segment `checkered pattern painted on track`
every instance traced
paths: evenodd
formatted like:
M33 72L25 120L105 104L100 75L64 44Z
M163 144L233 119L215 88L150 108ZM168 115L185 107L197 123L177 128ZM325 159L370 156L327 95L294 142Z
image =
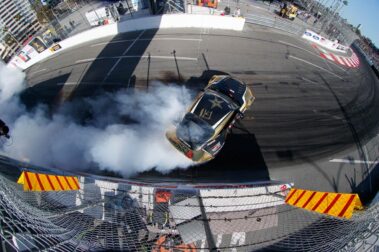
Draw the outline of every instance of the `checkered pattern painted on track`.
M355 68L359 67L360 62L359 59L355 53L353 52L352 56L348 57L341 56L333 53L322 48L322 47L315 45L317 44L312 44L312 48L313 46L319 53L322 58L332 61L340 65L351 68Z

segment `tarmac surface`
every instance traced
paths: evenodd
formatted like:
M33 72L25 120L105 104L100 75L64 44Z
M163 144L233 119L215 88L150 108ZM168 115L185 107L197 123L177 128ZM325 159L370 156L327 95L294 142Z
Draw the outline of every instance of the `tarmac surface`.
M160 174L154 170L136 175L134 179L149 181L214 182L246 182L268 180L280 180L295 183L295 187L322 191L357 192L364 196L373 192L378 178L378 166L376 160L379 155L378 116L379 104L378 81L361 55L359 68L346 68L321 58L315 49L305 40L272 29L246 24L243 32L202 29L174 29L137 31L94 41L63 52L33 66L26 71L29 88L24 95L32 106L41 101L57 107L66 100L78 99L96 94L100 91L111 92L122 88L146 90L156 80L172 85L184 85L196 92L203 88L213 74L226 73L244 81L254 90L256 101L229 136L223 149L213 161L186 169L177 169L168 174Z

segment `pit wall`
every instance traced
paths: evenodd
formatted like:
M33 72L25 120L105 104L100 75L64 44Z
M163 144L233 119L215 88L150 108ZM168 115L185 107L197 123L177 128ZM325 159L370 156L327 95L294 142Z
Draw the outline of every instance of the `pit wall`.
M117 34L140 30L153 29L184 28L202 28L219 29L240 31L243 30L245 19L241 18L230 17L210 15L200 15L172 14L167 15L157 16L152 16L130 20L98 27L79 33L52 46L38 55L25 62L20 57L16 56L10 61L9 65L14 66L23 70L24 70L36 63L58 53L75 46L94 40L110 36L116 36Z

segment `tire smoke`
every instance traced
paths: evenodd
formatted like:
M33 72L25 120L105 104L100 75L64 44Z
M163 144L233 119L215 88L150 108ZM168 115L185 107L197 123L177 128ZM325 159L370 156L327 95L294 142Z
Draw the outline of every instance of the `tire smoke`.
M91 167L116 171L125 176L129 176L153 168L165 172L177 167L185 168L193 163L172 147L166 138L165 133L175 121L180 120L191 101L190 91L185 88L173 85L167 86L156 82L152 84L148 92L134 90L130 92L123 90L116 93L107 93L100 96L82 99L83 100L64 103L52 116L47 106L41 105L31 111L27 111L25 107L19 100L18 95L25 86L24 75L0 64L0 118L7 122L13 142L12 146L0 145L0 149L3 154L15 159L27 161L35 165L60 168L71 170L87 170Z

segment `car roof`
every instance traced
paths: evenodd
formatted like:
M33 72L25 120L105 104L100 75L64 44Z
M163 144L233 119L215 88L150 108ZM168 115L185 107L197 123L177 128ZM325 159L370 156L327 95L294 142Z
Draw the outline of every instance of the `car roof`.
M223 90L222 92L229 96L234 100L241 106L244 103L243 98L244 95L246 90L246 85L238 80L235 79L231 77L227 77L212 85L214 86L218 89Z
M227 100L220 96L215 93L215 92L207 90L203 94L198 100L190 112L196 115L208 123L213 127L225 116L231 112L235 110L235 109Z

